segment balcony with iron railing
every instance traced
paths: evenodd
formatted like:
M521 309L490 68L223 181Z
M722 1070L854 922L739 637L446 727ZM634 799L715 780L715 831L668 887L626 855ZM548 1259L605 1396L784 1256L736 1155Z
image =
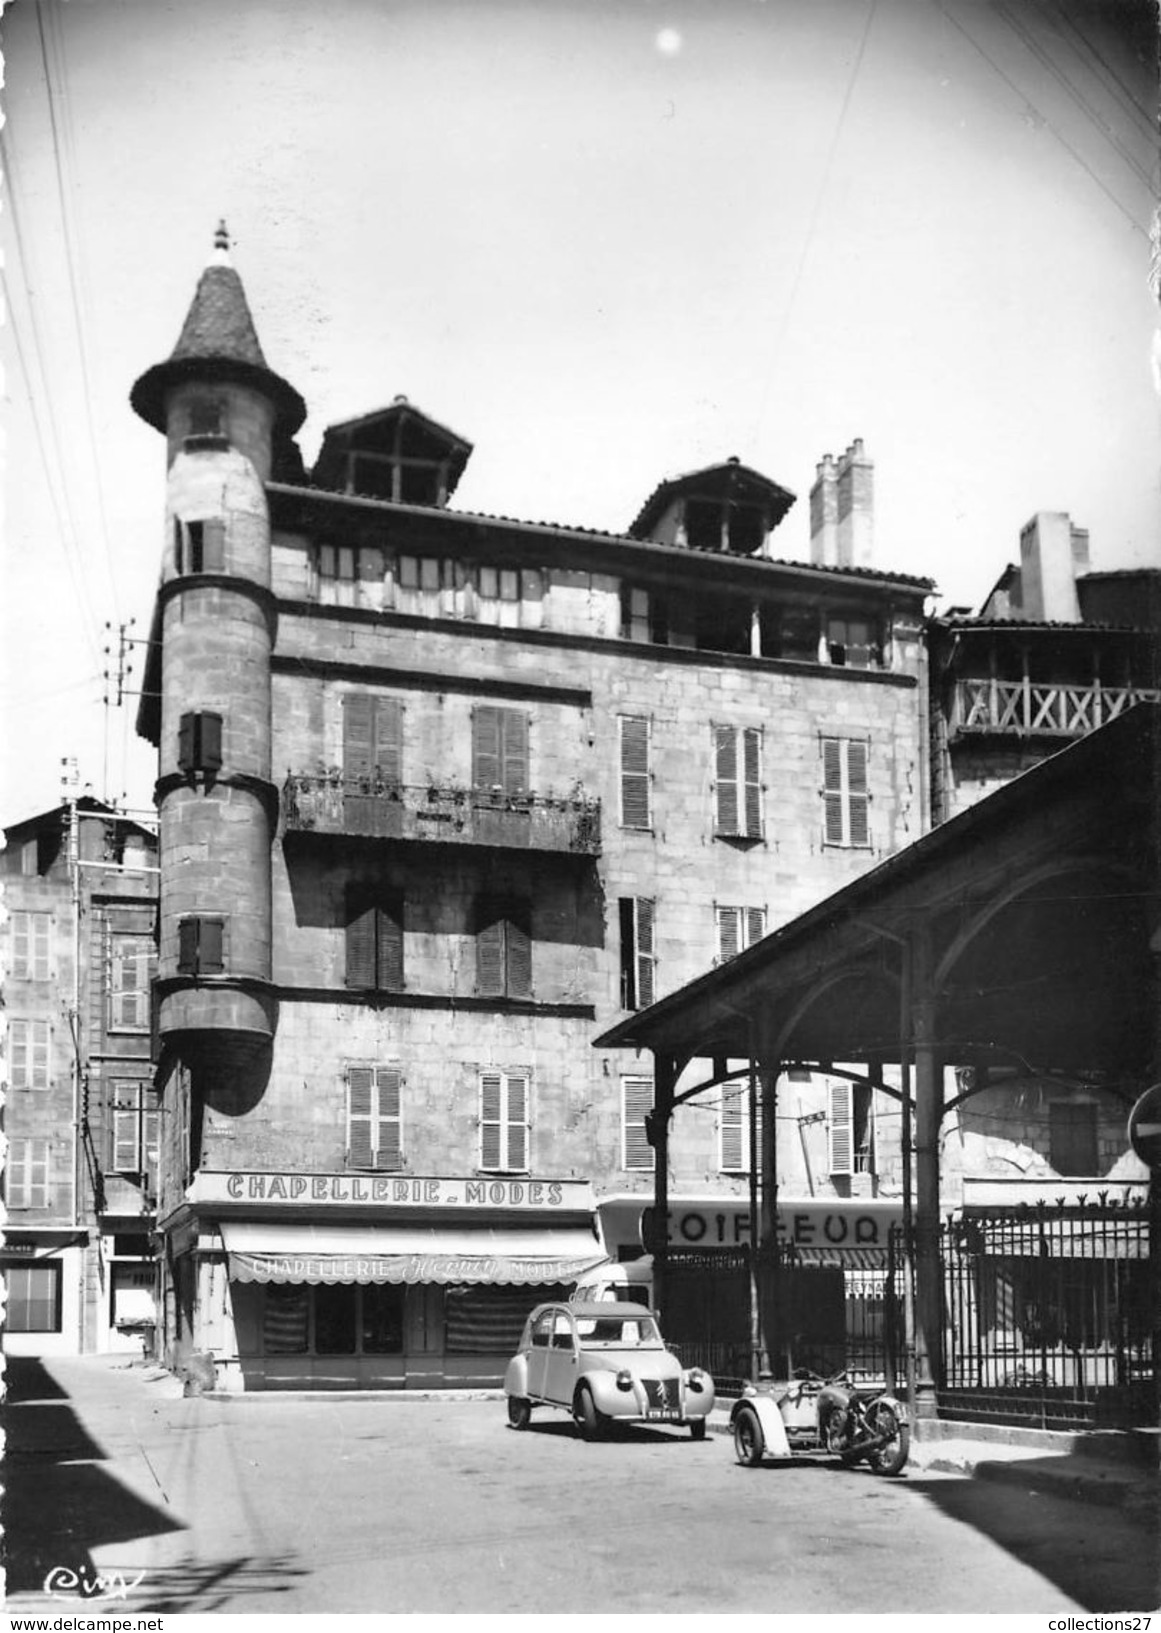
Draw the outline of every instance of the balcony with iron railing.
M283 826L286 834L315 834L564 853L594 856L601 850L600 801L576 793L562 797L506 792L501 788L465 787L431 783L420 787L393 783L373 777L344 777L336 772L310 775L290 773L282 791Z
M1071 739L1082 737L1121 715L1138 702L1157 700L1161 695L1156 689L1133 686L1107 686L1095 681L1085 685L1047 683L1025 678L1013 682L994 679L961 679L955 683L948 723L949 740L968 735L1000 734L1025 737L1042 736Z

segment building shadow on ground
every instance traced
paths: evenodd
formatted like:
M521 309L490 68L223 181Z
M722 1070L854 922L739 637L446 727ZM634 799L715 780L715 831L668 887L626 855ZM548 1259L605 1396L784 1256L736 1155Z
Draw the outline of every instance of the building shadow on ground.
M1161 1541L1156 1508L1126 1509L1081 1500L1050 1489L1045 1482L1037 1483L1036 1458L1021 1467L1019 1482L990 1480L985 1473L968 1479L927 1479L915 1472L906 1477L906 1485L947 1516L969 1526L1036 1571L1087 1610L1095 1612L1155 1611L1161 1603Z
M59 1589L53 1597L96 1601L98 1571L92 1551L104 1546L185 1528L160 1508L142 1500L101 1466L105 1450L88 1434L67 1395L37 1359L18 1357L7 1359L3 1417L6 1436L3 1509L4 1535L3 1555L8 1596L42 1592L51 1577Z

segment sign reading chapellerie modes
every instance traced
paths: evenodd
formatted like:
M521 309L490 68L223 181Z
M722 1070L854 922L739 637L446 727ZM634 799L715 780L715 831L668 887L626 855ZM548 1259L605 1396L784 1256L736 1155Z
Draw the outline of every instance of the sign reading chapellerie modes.
M487 1177L429 1177L371 1174L310 1174L279 1172L243 1172L225 1173L200 1171L186 1193L189 1202L208 1203L287 1204L309 1207L368 1205L403 1207L482 1209L496 1208L590 1213L594 1203L589 1181L491 1179Z

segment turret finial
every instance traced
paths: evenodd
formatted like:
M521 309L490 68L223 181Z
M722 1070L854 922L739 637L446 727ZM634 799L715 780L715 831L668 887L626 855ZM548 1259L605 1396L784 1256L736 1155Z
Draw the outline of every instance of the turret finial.
M214 264L231 266L230 251L230 239L224 218L219 223L214 238Z

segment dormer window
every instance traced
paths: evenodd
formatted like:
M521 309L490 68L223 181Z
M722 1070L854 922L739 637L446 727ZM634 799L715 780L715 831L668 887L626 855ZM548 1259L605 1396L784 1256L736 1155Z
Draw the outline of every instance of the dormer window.
M753 554L761 548L767 529L766 513L754 506L719 500L688 497L684 506L684 531L687 544L693 549L741 554Z
M856 668L875 668L881 666L881 648L876 625L866 618L830 617L827 621L827 652L830 664Z

